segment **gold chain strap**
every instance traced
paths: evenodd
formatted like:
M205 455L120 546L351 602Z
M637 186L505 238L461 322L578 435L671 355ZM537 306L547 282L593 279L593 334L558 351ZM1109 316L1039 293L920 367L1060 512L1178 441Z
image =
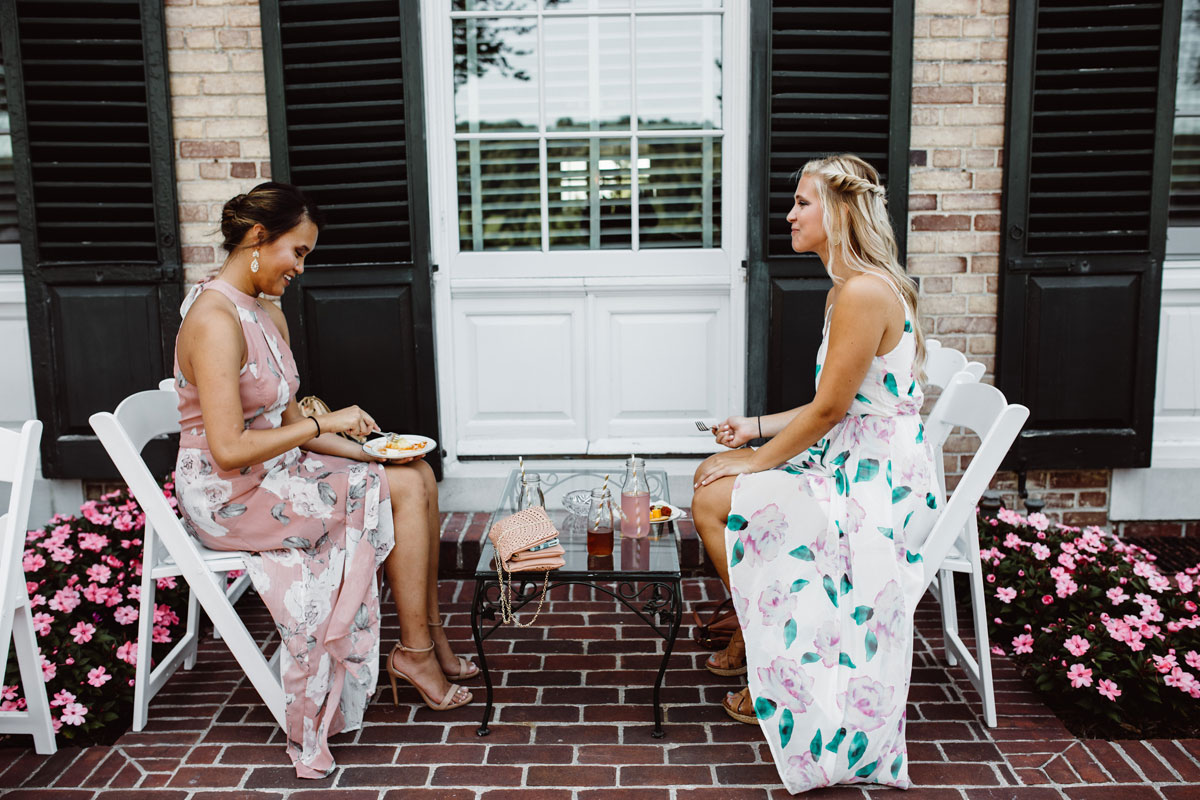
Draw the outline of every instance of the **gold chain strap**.
M520 628L529 628L535 623L542 609L548 589L549 570L544 571L545 576L542 591L537 609L533 618L527 623L523 624L517 621L513 612L509 595L511 586L511 572L506 583L502 563L498 553L494 556L497 566L497 573L500 586L500 599L502 623L506 624L511 623Z

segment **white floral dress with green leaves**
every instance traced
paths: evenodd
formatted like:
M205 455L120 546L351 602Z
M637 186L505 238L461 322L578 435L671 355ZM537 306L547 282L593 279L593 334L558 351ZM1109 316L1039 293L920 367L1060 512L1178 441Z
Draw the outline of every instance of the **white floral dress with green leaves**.
M924 398L914 371L916 340L907 306L904 333L894 350L875 358L845 417L816 444L779 469L737 476L726 534L731 591L746 643L749 686L756 713L785 787L792 793L834 784L868 782L905 788L909 785L905 741L906 702L911 670L913 611L924 589L921 556L907 547L909 539L928 530L942 503L919 412ZM819 385L829 337L828 318L817 358L816 379Z

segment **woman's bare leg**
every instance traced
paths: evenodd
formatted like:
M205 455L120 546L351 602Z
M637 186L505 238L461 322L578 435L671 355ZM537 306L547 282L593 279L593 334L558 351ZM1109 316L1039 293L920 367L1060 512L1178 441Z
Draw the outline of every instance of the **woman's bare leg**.
M418 650L429 647L432 643L428 621L436 611L436 569L437 547L430 533L430 499L426 473L432 478L431 469L421 461L417 461L422 466L396 465L385 468L390 490L396 538L396 545L384 563L386 576L390 586L400 621L401 643L406 647ZM433 651L419 653L399 651L392 656L393 664L417 681L434 701L441 700L450 686ZM436 494L433 500L433 537L437 536ZM454 697L454 701L463 700L468 694L465 690ZM435 605L431 611L429 601L431 590ZM431 578L430 561L434 564Z
M725 587L729 588L728 564L725 540L725 531L730 510L735 477L724 477L697 489L693 497L692 514L695 526L707 553ZM728 647L716 653L708 660L711 665L724 670L740 667L745 663L744 640L740 628L734 632ZM751 451L745 450L746 458ZM702 471L698 467L697 475Z

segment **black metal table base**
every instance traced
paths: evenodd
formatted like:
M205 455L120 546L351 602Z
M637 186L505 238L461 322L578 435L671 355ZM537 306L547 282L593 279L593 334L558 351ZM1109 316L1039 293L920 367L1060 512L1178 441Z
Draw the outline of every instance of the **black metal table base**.
M590 587L613 597L634 613L665 641L665 647L656 678L653 693L655 727L652 733L653 738L662 738L665 734L662 727L661 686L679 629L682 615L681 577L643 577L639 579L565 578L555 580L552 575L545 593L562 586L581 585ZM486 704L481 725L477 730L479 737L490 734L489 725L493 710L493 684L482 643L503 625L500 612L500 586L498 580L477 579L471 613L472 630L486 688ZM541 573L530 573L528 578L513 576L511 606L514 613L537 600L542 593L543 577ZM494 621L485 629L482 621L485 617ZM616 583L614 591L603 583Z

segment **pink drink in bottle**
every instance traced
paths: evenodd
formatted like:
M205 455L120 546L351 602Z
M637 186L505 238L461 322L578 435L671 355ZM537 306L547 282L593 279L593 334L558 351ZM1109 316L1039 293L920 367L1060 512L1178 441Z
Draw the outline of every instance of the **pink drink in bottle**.
M644 538L650 533L650 521L649 516L650 504L649 487L645 472L644 460L631 456L626 463L626 470L621 499L622 523L622 536L626 538Z

